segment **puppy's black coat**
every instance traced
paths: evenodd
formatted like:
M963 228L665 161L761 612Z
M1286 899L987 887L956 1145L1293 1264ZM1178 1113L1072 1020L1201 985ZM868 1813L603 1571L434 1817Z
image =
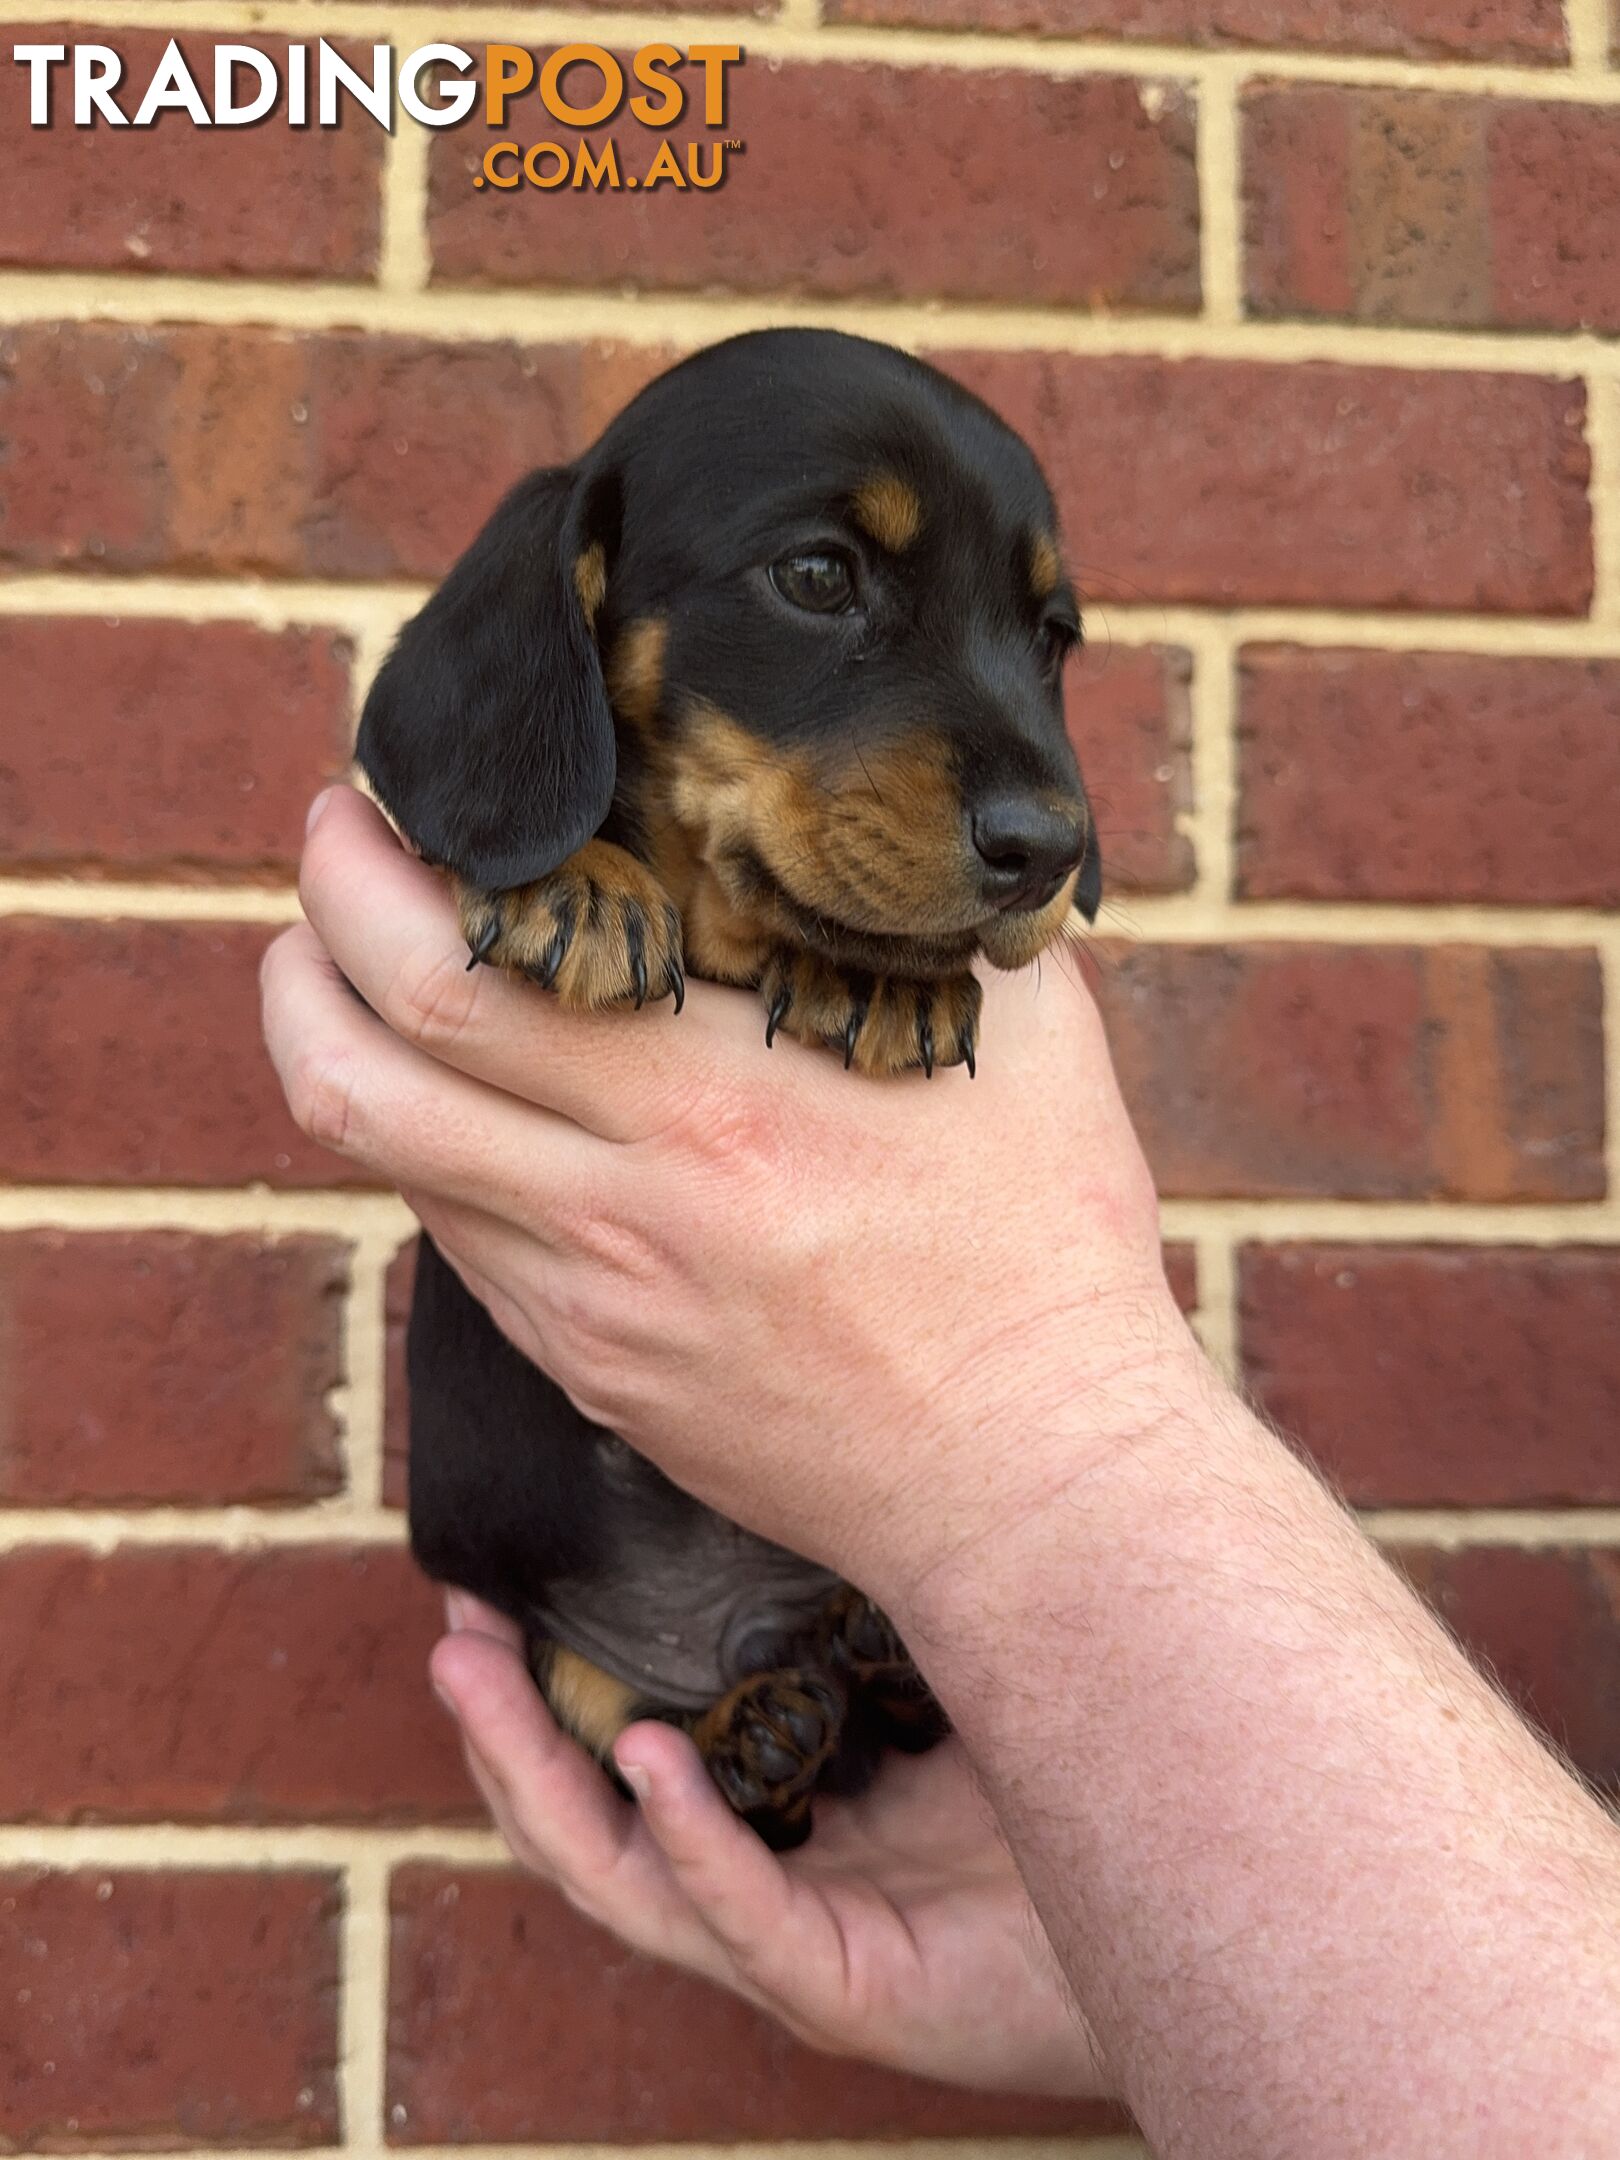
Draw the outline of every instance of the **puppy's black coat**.
M1100 900L1100 857L1063 719L1059 675L1080 627L1046 485L1026 446L988 409L938 372L887 347L823 331L746 335L698 354L649 385L577 464L521 481L397 644L366 703L358 755L376 794L423 856L452 872L473 957L523 971L571 1004L595 1007L683 997L686 969L760 991L767 1030L826 1045L868 1075L974 1063L981 1000L972 960L1021 967ZM477 1592L525 1627L535 1674L560 1718L602 1756L633 1716L667 1716L687 1726L732 1805L778 1846L805 1836L814 1792L857 1788L884 1744L927 1746L943 1723L886 1619L846 1584L701 1508L573 1406L505 1340L424 1238L410 1330L412 1538L429 1573Z

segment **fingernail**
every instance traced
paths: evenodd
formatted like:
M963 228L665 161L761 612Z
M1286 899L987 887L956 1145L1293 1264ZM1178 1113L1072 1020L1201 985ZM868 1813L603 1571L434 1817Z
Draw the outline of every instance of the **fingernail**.
M323 790L316 796L311 804L306 817L306 838L312 834L334 791L331 787Z
M645 1803L650 1794L651 1780L645 1768L639 1765L631 1765L620 1762L618 1766L622 1777L640 1803Z
M470 1618L468 1602L463 1593L451 1589L445 1595L445 1612L447 1628L452 1633L465 1631L469 1625Z

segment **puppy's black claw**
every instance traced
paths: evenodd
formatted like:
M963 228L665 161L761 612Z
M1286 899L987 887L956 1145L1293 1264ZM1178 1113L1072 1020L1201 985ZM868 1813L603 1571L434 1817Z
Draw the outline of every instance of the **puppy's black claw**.
M765 1038L767 1048L772 1047L778 1029L791 1007L792 991L784 985L778 992L769 1010Z
M534 979L544 988L550 989L553 985L568 950L570 939L566 926L560 926L554 934L537 968L532 971Z
M963 1047L963 1060L966 1066L970 1079L976 1078L976 1067L974 1045L972 1034L964 1036Z
M867 1005L863 1002L852 1009L843 1035L844 1057L844 1070L851 1069L856 1045L867 1014Z
M631 955L631 969L635 992L635 1009L640 1010L645 1002L648 990L648 981L644 958L638 950Z
M634 1008L639 1011L645 1003L649 987L645 959L645 938L642 924L632 908L626 926L626 939L634 996Z
M479 935L476 942L470 945L470 957L466 967L468 973L484 962L500 935L500 918L493 915Z
M919 1017L919 1050L926 1078L931 1079L934 1068L935 1054L934 1032L930 1013L924 1008Z
M669 964L670 986L674 1000L673 1009L676 1016L682 1011L686 992L686 982L684 973L678 962L672 960Z

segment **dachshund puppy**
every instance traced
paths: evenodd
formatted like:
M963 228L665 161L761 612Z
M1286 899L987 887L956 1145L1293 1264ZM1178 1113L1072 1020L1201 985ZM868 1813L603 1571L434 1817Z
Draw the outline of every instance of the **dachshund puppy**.
M981 996L972 961L1021 968L1101 899L1099 849L1062 713L1061 666L1081 633L1046 483L1025 444L973 396L930 367L877 343L822 331L768 331L730 339L675 366L641 393L576 464L522 480L398 641L367 700L357 754L375 795L424 858L450 871L473 960L520 971L573 1007L683 999L686 971L759 992L766 1033L826 1046L868 1076L975 1063ZM688 1729L731 1805L779 1849L807 1835L814 1793L859 1789L885 1745L928 1746L944 1722L884 1615L838 1579L704 1509L572 1406L503 1336L424 1237L409 1336L412 1544L429 1574L474 1591L523 1625L535 1676L558 1719L601 1758L633 1718L666 1717Z

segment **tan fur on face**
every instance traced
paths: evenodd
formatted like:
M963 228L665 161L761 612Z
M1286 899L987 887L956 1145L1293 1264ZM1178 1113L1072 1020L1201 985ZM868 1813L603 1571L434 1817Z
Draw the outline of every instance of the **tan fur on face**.
M1045 600L1056 590L1061 578L1061 563L1055 542L1049 534L1040 533L1031 538L1029 554L1029 572L1031 592L1035 600Z
M815 767L806 753L772 751L717 708L703 707L693 714L669 754L669 808L734 901L742 896L727 870L744 854L754 855L800 907L853 928L881 935L945 936L971 929L983 909L962 825L959 788L938 740L924 731L895 744L854 752L834 770Z
M1078 878L1078 871L1069 877L1051 901L1041 910L1001 913L991 918L980 931L980 942L986 957L999 969L1013 971L1030 964L1062 932L1072 910Z
M573 569L574 582L588 625L593 626L606 592L605 552L599 543L592 543L576 558Z
M879 473L862 484L851 500L851 511L857 523L881 546L894 555L903 553L915 542L923 523L923 507L914 489L893 473Z

